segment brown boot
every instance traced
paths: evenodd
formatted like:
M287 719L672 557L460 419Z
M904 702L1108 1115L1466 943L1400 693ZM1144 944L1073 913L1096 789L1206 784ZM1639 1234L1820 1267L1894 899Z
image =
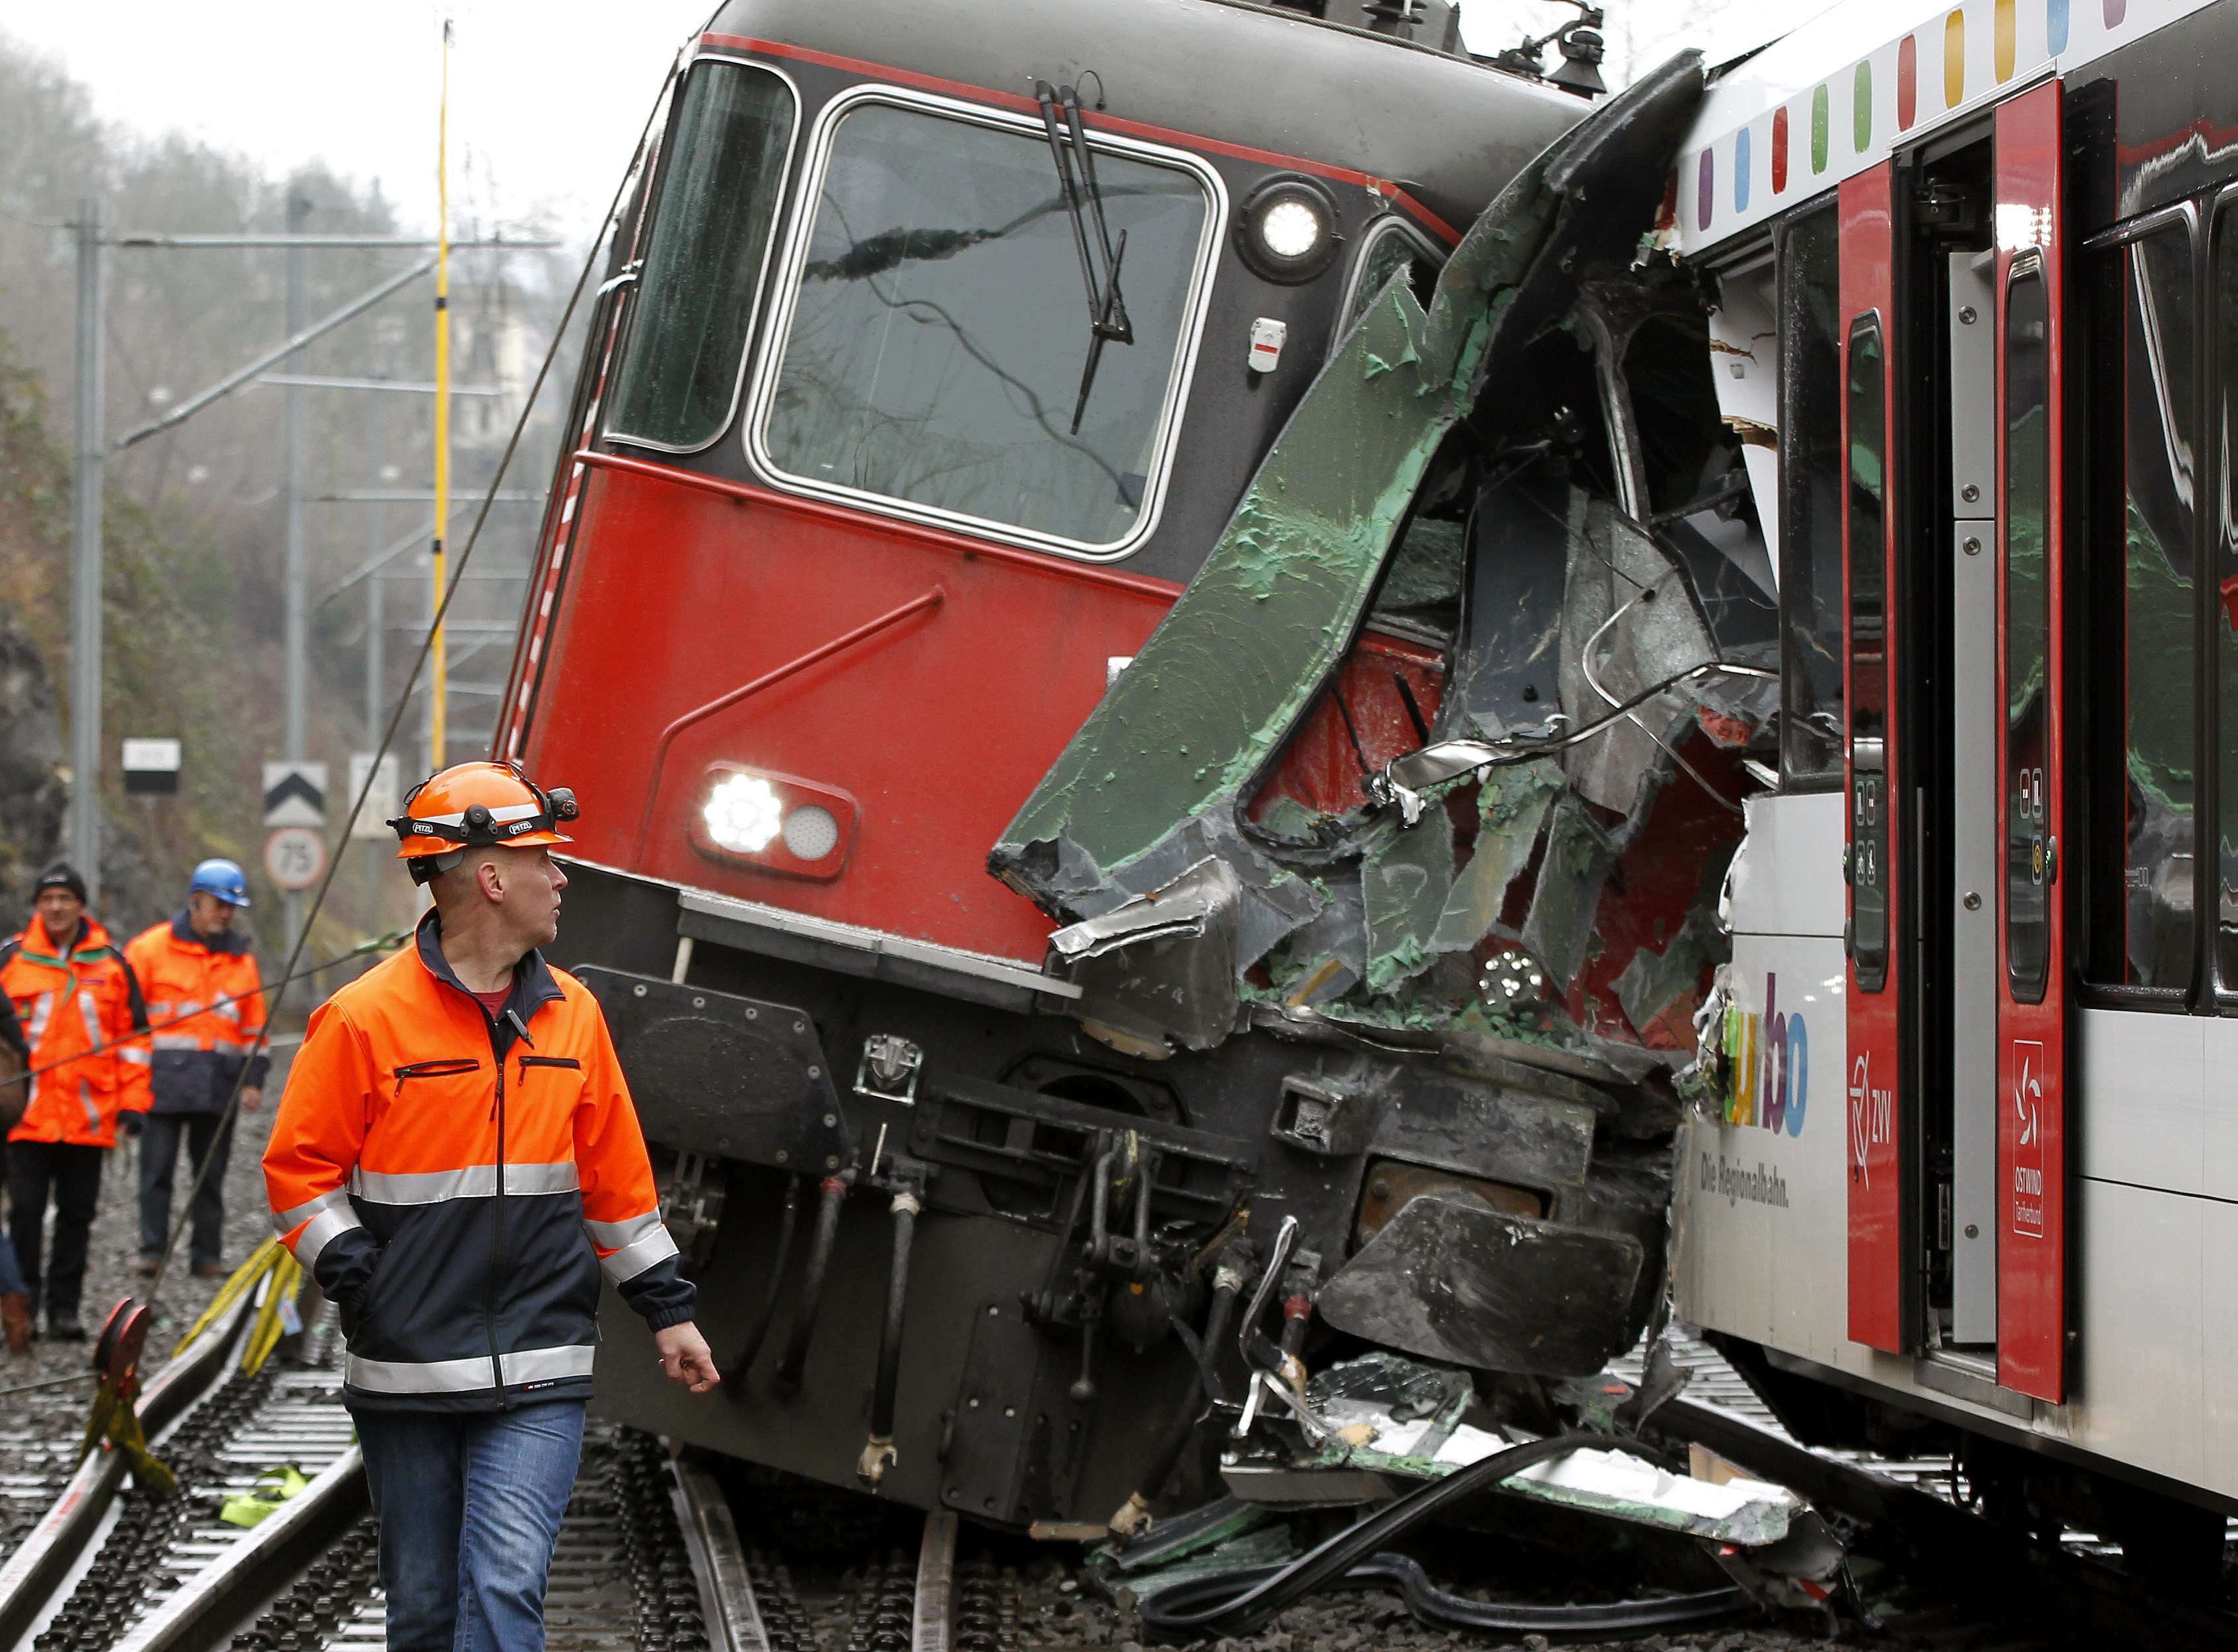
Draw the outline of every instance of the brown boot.
M31 1340L31 1320L27 1297L22 1293L9 1293L0 1296L0 1330L3 1330L8 1349L13 1354L23 1354L29 1350Z

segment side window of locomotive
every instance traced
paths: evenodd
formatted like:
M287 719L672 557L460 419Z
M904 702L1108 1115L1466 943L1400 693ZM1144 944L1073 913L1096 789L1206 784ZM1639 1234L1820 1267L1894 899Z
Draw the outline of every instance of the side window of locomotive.
M777 75L745 65L710 60L692 70L671 129L671 149L634 303L631 342L623 360L608 434L615 439L673 450L692 450L716 440L731 420L797 116L792 89Z
M1877 992L1885 985L1890 933L1890 843L1886 746L1885 514L1886 395L1884 358L1878 316L1871 313L1856 317L1850 328L1847 383L1847 541L1850 547L1850 700L1851 951L1859 989Z
M1783 771L1788 781L1836 781L1841 776L1843 710L1842 610L1843 581L1841 427L1837 216L1830 208L1801 216L1787 229L1779 251L1779 345L1782 386L1779 580L1783 620Z
M2093 320L2089 561L2088 737L2096 793L2090 801L2090 977L2102 984L2177 990L2190 986L2195 975L2195 607L2194 347L2197 335L2191 223L2181 214L2141 236L2093 252L2087 275ZM2010 587L2023 570L2040 574L2036 534L2016 501ZM2016 484L2038 448L2009 430L2009 474ZM2024 823L2015 820L2016 776L2008 775L2009 855L2025 852ZM2030 711L2009 660L2009 714L2017 737ZM2023 865L2008 872L2012 899L2043 902ZM2011 363L2012 398L2023 388L2019 365Z
M1332 348L1369 307L1395 274L1403 269L1415 298L1427 310L1445 255L1403 219L1387 216L1369 228L1356 261L1341 319L1332 341Z
M1114 152L1098 152L1096 172L1115 245L1123 236L1122 293L1133 342L1105 343L1090 365L1090 311L1069 213L1049 145L1040 133L985 125L875 102L845 114L831 136L761 435L762 455L775 471L805 486L879 496L959 520L1007 527L1089 551L1118 547L1134 533L1150 494L1174 419L1210 208L1204 185L1189 171Z

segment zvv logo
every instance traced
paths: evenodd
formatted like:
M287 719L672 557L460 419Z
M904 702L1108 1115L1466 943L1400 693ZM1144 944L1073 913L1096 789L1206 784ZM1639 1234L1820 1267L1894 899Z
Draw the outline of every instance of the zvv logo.
M1871 1164L1877 1149L1893 1144L1893 1091L1890 1088L1873 1086L1870 1052L1860 1053L1853 1061L1848 1090L1853 1178L1871 1188Z

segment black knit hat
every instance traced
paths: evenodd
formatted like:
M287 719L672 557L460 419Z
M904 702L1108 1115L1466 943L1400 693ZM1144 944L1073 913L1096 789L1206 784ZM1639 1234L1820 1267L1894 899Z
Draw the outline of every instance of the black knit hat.
M65 861L57 861L42 872L35 887L35 895L50 888L65 888L83 903L88 898L87 886L83 877L76 868Z

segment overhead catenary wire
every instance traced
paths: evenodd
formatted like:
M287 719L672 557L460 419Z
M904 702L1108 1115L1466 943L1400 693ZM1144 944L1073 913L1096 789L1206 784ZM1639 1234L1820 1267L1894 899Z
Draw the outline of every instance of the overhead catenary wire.
M308 979L364 954L402 944L411 932L393 932L372 938L345 952L308 965L291 976L260 980L255 986L235 993L222 995L185 1012L136 1028L125 1034L99 1041L84 1051L23 1072L5 1083L24 1082L116 1048L135 1043L142 1038L194 1019L199 1016L267 992L275 992L296 980Z
M680 55L651 102L628 167L625 168L533 381L419 649L343 824L342 842L348 845L385 757L393 746L432 652L443 620L461 587L467 567L561 347L606 239L612 234L630 184L644 163L652 128L683 65ZM190 1224L194 1204L210 1174L216 1155L207 1155L172 1226L146 1297L151 1310L158 1300L174 1256ZM311 932L333 886L344 855L332 856L313 896L282 969L282 979L294 979ZM244 1063L232 1086L217 1129L221 1139L238 1114L248 1064ZM252 1052L252 1058L270 1046L268 1022Z

